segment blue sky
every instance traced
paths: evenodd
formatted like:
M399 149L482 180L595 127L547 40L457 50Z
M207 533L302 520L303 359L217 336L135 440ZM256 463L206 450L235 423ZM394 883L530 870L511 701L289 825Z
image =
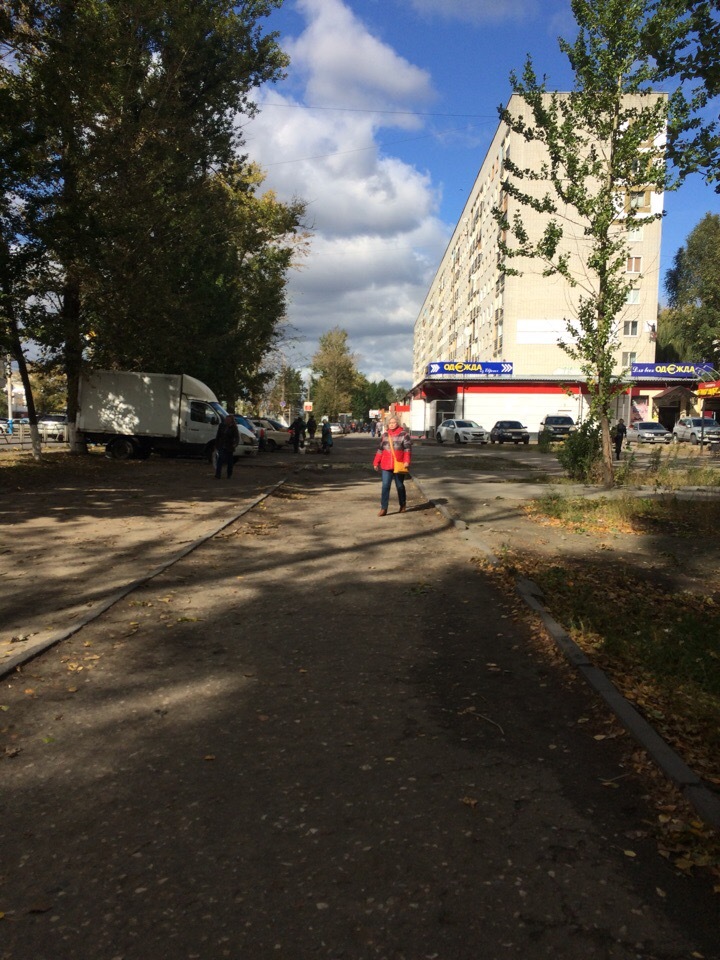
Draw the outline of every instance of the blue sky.
M570 89L572 73L556 42L559 35L572 37L574 23L567 0L288 0L268 21L292 59L286 80L259 91L260 115L243 126L247 153L267 170L266 188L273 188L281 199L301 198L308 202L307 222L312 232L310 251L290 279L286 361L306 369L321 334L337 325L346 330L360 370L372 380L385 378L395 385L410 387L413 324L498 124L497 107L510 97L509 72L521 71L528 52L552 89ZM696 176L666 200L661 267L662 277L690 231L707 212L720 210L720 198Z

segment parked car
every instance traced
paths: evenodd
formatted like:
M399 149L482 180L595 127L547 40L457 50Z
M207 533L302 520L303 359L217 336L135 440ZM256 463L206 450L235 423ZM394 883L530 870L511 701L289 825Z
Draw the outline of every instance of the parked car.
M331 432L333 436L342 435L344 434L344 430L342 425L338 422L332 422L329 424Z
M244 427L249 430L254 434L257 435L257 431L256 430L250 419L249 419L243 415L233 414L237 424Z
M672 432L674 442L688 441L693 444L711 441L720 441L720 423L712 418L692 417L681 417L676 423Z
M628 445L633 442L642 443L670 443L672 439L672 434L660 423L649 421L640 421L631 424L627 427L626 442Z
M495 423L490 432L490 442L493 444L497 442L501 444L508 442L529 444L529 433L527 427L517 420L502 420Z
M436 439L439 444L448 441L453 441L457 444L468 443L475 443L488 444L488 435L483 427L473 420L460 420L450 419L442 422L438 427L436 433Z
M64 442L67 438L67 416L63 414L44 414L39 417L37 423L41 438L47 441Z
M557 440L563 440L572 432L576 431L576 426L572 417L565 415L557 415L546 415L541 421L539 427L539 434L545 433L548 439L552 441Z
M265 418L253 418L252 422L258 432L261 432L264 439L266 450L273 451L284 446L290 441L290 435L287 428L279 428L271 421Z

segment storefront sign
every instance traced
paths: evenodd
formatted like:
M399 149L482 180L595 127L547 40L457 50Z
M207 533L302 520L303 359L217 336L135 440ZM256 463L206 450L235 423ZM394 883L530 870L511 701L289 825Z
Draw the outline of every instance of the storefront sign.
M451 375L472 376L500 376L513 374L513 362L440 361L428 364L426 373L430 376Z
M697 391L698 396L705 397L713 397L720 396L720 380L717 381L705 382L698 384Z
M632 363L631 368L631 378L650 377L680 379L697 379L705 372L712 371L712 365L704 363Z

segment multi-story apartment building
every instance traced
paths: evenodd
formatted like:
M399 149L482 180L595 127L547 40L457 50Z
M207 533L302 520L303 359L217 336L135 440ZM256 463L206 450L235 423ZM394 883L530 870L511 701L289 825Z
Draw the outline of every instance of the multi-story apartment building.
M501 122L491 144L416 321L414 336L413 379L415 383L412 427L416 431L429 431L446 415L471 417L485 423L503 417L519 418L533 430L544 415L561 409L581 419L584 382L581 371L559 344L569 339L567 319L574 317L580 295L594 282L586 267L589 244L573 211L560 209L554 218L562 222L564 246L577 287L560 276L543 276L543 263L527 259L512 264L521 270L521 276L502 273L499 263L500 228L492 212L497 208L505 210L511 222L517 212L530 236L539 236L548 219L501 191L508 156L518 168L539 171L545 158L543 145L534 140L528 141ZM650 215L662 212L663 197L649 189L618 197L618 229L625 230L628 250L626 269L632 284L625 308L617 319L616 373L630 373L633 364L652 365L655 357L655 331L657 322L661 220ZM508 105L509 113L533 122L526 103L514 95ZM630 231L623 222L627 203L641 216ZM534 184L539 196L547 191L547 184ZM618 409L628 416L627 406Z

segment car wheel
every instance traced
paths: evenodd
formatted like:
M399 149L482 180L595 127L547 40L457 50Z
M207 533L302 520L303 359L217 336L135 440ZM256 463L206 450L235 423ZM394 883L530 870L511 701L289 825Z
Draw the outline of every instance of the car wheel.
M277 450L278 446L275 440L271 438L266 438L265 443L268 451L273 452Z
M490 442L493 446L495 444L496 440L493 438L491 438Z
M504 442L504 440L502 439L498 439L498 443L502 445Z
M443 443L443 439L442 436L438 433L436 436L436 440L438 444L442 444Z
M697 435L693 433L694 434L691 434L690 440L692 445L696 445L698 444L698 440Z
M134 458L137 454L137 448L135 443L130 438L122 437L112 442L110 446L110 451L113 459L120 460L125 460Z
M454 439L455 444L458 445L462 443L462 442L461 438L459 434L455 434Z

